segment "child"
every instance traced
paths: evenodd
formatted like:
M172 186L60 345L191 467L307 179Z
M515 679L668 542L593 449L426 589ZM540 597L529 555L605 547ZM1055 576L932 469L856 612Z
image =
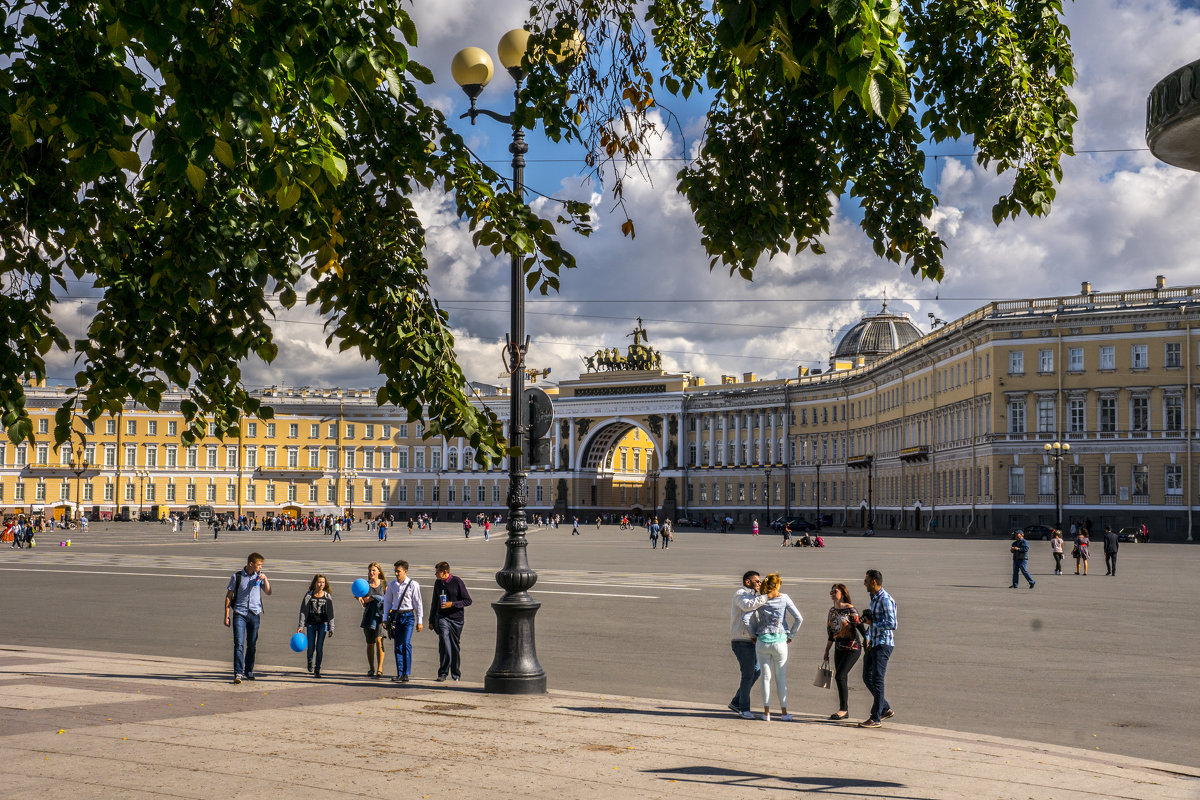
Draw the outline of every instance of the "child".
M334 611L332 598L327 586L327 581L324 575L318 574L313 578L308 591L303 598L300 608L298 632L306 632L308 640L307 655L307 668L314 678L320 679L324 640L327 636L332 637L334 629Z

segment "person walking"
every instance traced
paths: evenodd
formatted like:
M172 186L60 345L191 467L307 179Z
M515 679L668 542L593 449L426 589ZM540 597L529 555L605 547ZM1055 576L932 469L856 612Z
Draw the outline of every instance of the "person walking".
M194 542L198 541L198 536L200 527L200 523L198 518L193 521L192 530Z
M1062 575L1063 543L1062 533L1060 529L1055 529L1050 540L1052 553L1055 562L1054 575Z
M894 635L898 622L897 608L894 599L883 588L883 576L879 570L872 569L865 572L864 585L871 597L870 607L863 615L864 620L869 626L866 638L863 673L863 681L874 699L868 719L858 723L858 727L871 728L880 727L883 720L895 715L885 696L885 680L886 670L895 644Z
M255 681L254 668L257 641L262 611L262 595L271 595L270 582L262 572L263 556L255 551L248 555L246 566L233 574L228 584L225 599L224 626L232 628L234 641L233 662L233 684L240 684L243 679Z
M483 538L485 542L490 541L490 531L491 523L490 519L485 517L483 523Z
M863 626L858 612L852 603L847 587L839 582L830 589L832 604L827 615L827 642L824 653L824 661L828 661L831 648L834 653L834 681L838 692L839 710L830 716L829 720L845 720L848 716L848 683L850 672L861 656L860 634Z
M759 536L759 524L757 519L754 519L752 523L752 536Z
M657 549L660 529L656 519L650 523L649 528L650 541L653 549Z
M437 682L445 682L447 677L457 682L461 677L461 638L465 617L464 609L473 603L463 580L451 574L448 562L442 561L435 565L435 580L428 625L438 635L439 663Z
M1088 535L1088 529L1085 527L1080 529L1078 534L1074 540L1073 555L1076 561L1076 575L1080 574L1080 568L1082 563L1082 574L1086 576L1088 572L1088 562L1090 559L1090 539Z
M399 559L394 565L395 579L390 582L385 595L384 606L385 616L392 636L397 673L392 681L409 682L412 665L412 650L411 639L415 628L416 632L422 631L423 604L420 587L416 580L408 577L409 562Z
M760 594L767 597L767 602L750 615L747 625L750 632L755 638L755 651L762 671L763 721L771 721L772 686L774 686L781 712L780 721L792 721L787 709L786 663L788 656L788 645L803 622L802 616L788 595L781 593L782 578L775 572L764 577L759 590Z
M470 538L471 523L469 519L464 517L463 524L464 538Z
M579 528L579 522L578 517L573 517L573 525L571 535L581 535Z
M782 529L782 538L781 547L788 547L791 542L791 536L792 532L789 524L785 522Z
M358 600L364 609L360 625L364 632L367 647L368 669L367 677L378 678L382 677L382 667L384 656L383 638L386 634L384 607L384 602L387 584L382 567L378 562L371 562L368 567L368 594Z
M407 526L409 535L413 535L414 523L413 516L409 516Z
M662 539L662 545L664 550L668 548L673 538L672 526L669 519L664 519L661 525L660 531L660 535Z
M1104 535L1104 550L1106 569L1106 575L1115 576L1117 557L1119 546L1119 537L1112 529L1111 525L1106 525Z
M752 687L761 674L755 650L754 638L747 625L749 615L765 604L769 599L758 591L761 579L758 572L751 570L743 574L742 586L734 593L731 611L731 648L739 664L740 680L738 688L729 704L730 709L744 718L753 720L754 716L750 709L750 695Z
M332 638L334 630L334 611L333 600L324 575L318 573L313 578L300 606L298 632L306 632L308 645L306 653L307 669L315 679L320 679L324 643L327 636Z
M378 540L381 541L386 542L388 529L387 523L385 519L381 519L377 522Z
M341 530L342 532L342 526L340 518L333 521L333 535L332 542L342 541Z
M1015 535L1015 540L1011 548L1013 567L1011 588L1015 589L1019 587L1019 578L1023 573L1031 590L1036 584L1027 569L1029 550L1029 543L1024 537L1023 532L1018 531Z

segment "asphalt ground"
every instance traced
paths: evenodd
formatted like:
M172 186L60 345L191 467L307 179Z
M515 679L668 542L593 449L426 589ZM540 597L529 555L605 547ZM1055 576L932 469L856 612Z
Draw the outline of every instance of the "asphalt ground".
M568 527L530 531L529 558L541 577L532 594L543 604L537 616L537 651L553 689L719 704L727 702L736 685L737 669L728 644L729 601L743 570L776 571L806 619L789 652L789 711L824 715L836 709L836 694L810 685L825 642L824 620L831 583L845 582L861 607L867 599L861 583L866 568L879 568L899 606L900 626L888 676L888 696L899 722L1200 766L1194 697L1200 673L1200 617L1192 610L1198 549L1179 544L1122 545L1117 578L1105 577L1099 546L1089 576L1053 575L1048 543L1033 542L1031 566L1038 587L1010 589L1011 565L1006 538L934 539L828 536L826 549L780 548L777 537L681 531L668 551L651 550L644 532L585 526L576 538ZM275 593L267 601L257 660L264 664L291 664L303 674L303 657L287 649L301 598L314 572L326 573L334 586L340 626L326 647L324 674L350 681L365 672L364 644L348 582L364 573L368 561L409 560L429 602L433 563L447 559L475 596L464 633L464 677L479 682L492 661L496 624L487 603L502 594L491 576L504 560L503 534L465 539L455 524L409 535L403 528L383 544L359 526L338 544L319 533L223 533L217 542L155 524L120 523L43 535L34 551L0 548L0 640L7 644L207 659L230 653L230 633L222 624L224 585L252 549L263 553ZM414 636L416 676L426 682L436 673L436 640L427 630ZM870 698L856 676L852 681L851 715L864 718ZM57 546L70 533L72 548Z

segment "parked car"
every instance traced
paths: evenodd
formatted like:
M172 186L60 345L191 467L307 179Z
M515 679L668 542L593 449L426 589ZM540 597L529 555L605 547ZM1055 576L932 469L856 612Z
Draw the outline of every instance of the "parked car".
M1119 542L1140 543L1145 541L1146 539L1143 535L1140 527L1126 527L1119 529L1117 534Z
M701 527L701 523L700 521L684 517L682 517L675 520L675 528L692 527Z
M798 533L813 530L817 526L800 516L790 516L788 517L780 517L771 523L771 527L777 532L781 532L786 523L793 533Z
M1029 524L1011 534L1014 539L1017 532L1023 532L1026 539L1031 540L1035 539L1050 540L1054 530L1052 527L1040 524Z

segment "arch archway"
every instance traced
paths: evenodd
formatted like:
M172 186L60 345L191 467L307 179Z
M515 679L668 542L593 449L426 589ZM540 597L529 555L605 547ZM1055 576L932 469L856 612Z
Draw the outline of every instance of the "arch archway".
M656 460L661 463L663 451L660 438L655 436L644 423L639 420L622 417L617 417L605 421L590 430L577 451L575 463L571 465L573 470L602 471L611 461L611 456L617 445L627 434L635 428L639 429L646 436L654 450Z

